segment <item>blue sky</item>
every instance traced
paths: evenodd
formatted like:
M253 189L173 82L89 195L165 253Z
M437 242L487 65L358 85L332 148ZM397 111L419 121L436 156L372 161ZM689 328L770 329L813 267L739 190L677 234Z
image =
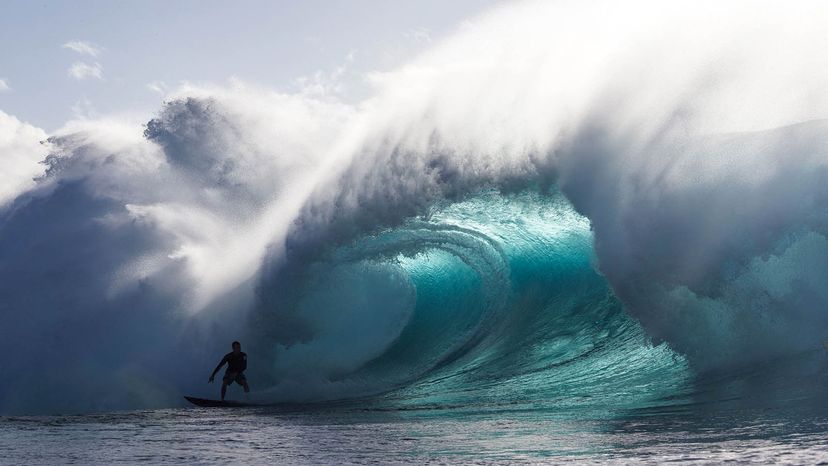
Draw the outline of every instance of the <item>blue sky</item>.
M455 28L459 23L492 5L497 0L421 0L416 2L367 0L237 1L197 0L122 2L92 0L65 2L5 0L0 7L0 109L50 132L73 117L122 112L151 112L156 110L166 91L185 81L195 83L225 83L232 78L285 92L300 90L315 74L330 75L345 66L338 97L348 101L361 98L366 92L362 77L366 71L391 69Z

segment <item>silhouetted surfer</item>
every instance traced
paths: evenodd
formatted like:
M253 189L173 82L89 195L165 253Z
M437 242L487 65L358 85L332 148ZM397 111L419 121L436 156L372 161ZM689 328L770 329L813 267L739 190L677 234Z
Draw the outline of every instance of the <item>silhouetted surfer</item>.
M214 382L214 377L224 364L229 364L225 372L221 389L221 400L224 401L227 386L234 382L243 386L245 393L249 393L249 387L244 374L247 364L246 353L241 352L241 344L237 341L232 342L232 351L224 356L211 375L208 381L210 383Z

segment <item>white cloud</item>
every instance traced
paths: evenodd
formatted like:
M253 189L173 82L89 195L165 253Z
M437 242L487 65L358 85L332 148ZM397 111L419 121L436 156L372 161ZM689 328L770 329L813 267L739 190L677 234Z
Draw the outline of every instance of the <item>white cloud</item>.
M0 92L7 91L11 90L11 89L8 83L5 79L0 78Z
M0 172L0 207L10 202L18 196L35 185L34 178L43 174L46 166L40 163L48 153L48 148L40 142L46 139L47 135L43 130L23 122L12 116L0 111L0 164L2 168Z
M90 100L84 96L75 103L71 108L72 113L74 118L82 120L87 119L91 119L99 117L99 115L95 108L92 104Z
M76 41L70 41L63 44L61 48L69 49L73 51L81 54L88 55L93 57L97 57L104 49L97 45L87 41L74 40Z
M157 93L162 94L166 93L169 89L168 85L163 81L156 80L151 82L146 85L148 89L152 91Z
M101 64L96 62L92 64L81 62L74 62L68 70L68 75L73 78L79 80L83 80L89 78L93 78L101 80L103 79Z

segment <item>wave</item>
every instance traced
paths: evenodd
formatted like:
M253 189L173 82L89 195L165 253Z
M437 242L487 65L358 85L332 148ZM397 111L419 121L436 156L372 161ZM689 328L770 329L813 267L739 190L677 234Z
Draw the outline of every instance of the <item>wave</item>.
M573 408L601 404L605 407L644 406L685 387L691 374L686 360L665 345L653 346L639 325L629 317L593 264L592 236L588 220L576 213L560 194L528 191L506 195L486 190L466 200L433 208L428 214L304 260L301 270L282 268L263 281L262 290L268 294L256 311L254 341L268 342L258 353L273 349L259 370L272 373L270 396L282 400L301 401L371 395L396 407L453 406L473 407L526 404ZM291 326L313 329L312 337L296 341L294 329L275 335L269 330Z
M0 118L0 130L27 153L4 161L13 177L0 199L0 351L16 355L0 367L0 412L58 412L173 405L181 392L204 392L202 380L228 342L243 336L260 396L270 401L331 399L364 396L405 404L553 400L561 406L588 398L601 406L645 406L692 390L693 379L820 351L828 329L826 309L828 118L825 21L819 2L702 4L526 2L501 6L463 25L455 34L398 70L370 75L376 94L356 106L319 96L281 94L244 85L178 89L149 122L111 118L70 122L39 145L43 133L12 118ZM32 167L48 151L43 168Z

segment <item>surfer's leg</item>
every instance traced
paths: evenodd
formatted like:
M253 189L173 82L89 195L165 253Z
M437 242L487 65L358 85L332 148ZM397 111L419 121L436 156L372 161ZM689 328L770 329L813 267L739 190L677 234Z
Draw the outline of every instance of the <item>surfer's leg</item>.
M221 388L221 400L224 401L227 387L227 382L223 382Z
M249 387L245 376L243 373L239 373L235 378L235 382L240 385L243 386L245 394L249 392Z

